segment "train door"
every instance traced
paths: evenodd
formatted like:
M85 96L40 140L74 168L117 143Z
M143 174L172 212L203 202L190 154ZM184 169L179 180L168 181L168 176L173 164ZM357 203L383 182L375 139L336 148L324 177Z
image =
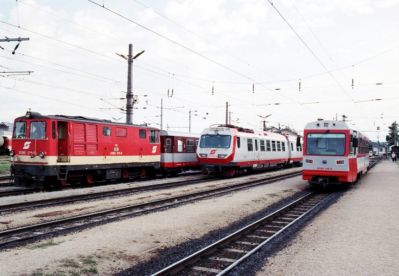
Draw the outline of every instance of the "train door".
M68 127L68 123L59 121L57 123L57 127L58 155L57 162L69 162L69 144Z
M167 158L167 162L174 162L173 145L173 138L171 137L166 137L165 140L165 144L164 148Z

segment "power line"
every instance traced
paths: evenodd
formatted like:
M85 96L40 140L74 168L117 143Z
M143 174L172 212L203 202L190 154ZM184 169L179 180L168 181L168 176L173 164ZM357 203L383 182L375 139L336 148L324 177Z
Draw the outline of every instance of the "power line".
M353 101L352 97L348 95L345 89L341 84L330 71L323 62L306 42L296 30L288 21L274 4L272 0L266 0L272 7L283 20L287 25L294 33L301 42L311 54L318 62L330 76L337 84L346 95L350 98L351 102L353 102Z
M169 42L178 46L208 61L233 73L249 80L253 81L253 79L252 78L225 65L211 58L210 58L203 54L171 38L139 23L123 15L92 0L87 0L91 3L106 10L107 11L120 17L132 23L145 30L150 32L163 39L169 41Z

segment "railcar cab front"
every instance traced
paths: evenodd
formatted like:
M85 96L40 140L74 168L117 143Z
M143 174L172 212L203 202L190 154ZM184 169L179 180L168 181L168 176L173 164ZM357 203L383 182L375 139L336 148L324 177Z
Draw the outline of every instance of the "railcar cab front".
M355 182L360 174L367 172L368 162L366 156L368 152L368 142L367 138L355 130L350 129L345 122L333 121L326 121L323 120L310 123L305 127L304 136L304 146L303 179L308 181L312 184L326 186L330 184L347 183Z

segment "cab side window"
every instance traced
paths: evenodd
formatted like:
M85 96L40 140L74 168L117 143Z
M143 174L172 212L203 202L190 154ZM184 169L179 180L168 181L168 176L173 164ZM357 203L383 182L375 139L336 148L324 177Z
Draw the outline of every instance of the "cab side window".
M14 131L13 138L16 139L25 139L26 137L26 122L16 122L14 127Z

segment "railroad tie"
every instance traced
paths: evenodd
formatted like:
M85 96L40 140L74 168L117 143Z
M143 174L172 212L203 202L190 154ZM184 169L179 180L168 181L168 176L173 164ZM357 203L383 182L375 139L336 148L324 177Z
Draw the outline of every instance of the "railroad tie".
M211 257L208 259L215 261L226 262L230 263L234 263L236 260L230 258L222 257Z
M241 244L246 245L255 246L259 244L257 243L243 241L236 241L237 244Z
M212 268L205 267L199 266L193 266L192 269L193 270L205 272L215 273L216 274L220 272L221 272L221 270Z
M264 239L265 240L269 238L268 236L253 235L249 235L246 237L255 238Z
M235 253L239 253L246 254L247 252L247 251L239 249L231 248L227 248L222 250Z

